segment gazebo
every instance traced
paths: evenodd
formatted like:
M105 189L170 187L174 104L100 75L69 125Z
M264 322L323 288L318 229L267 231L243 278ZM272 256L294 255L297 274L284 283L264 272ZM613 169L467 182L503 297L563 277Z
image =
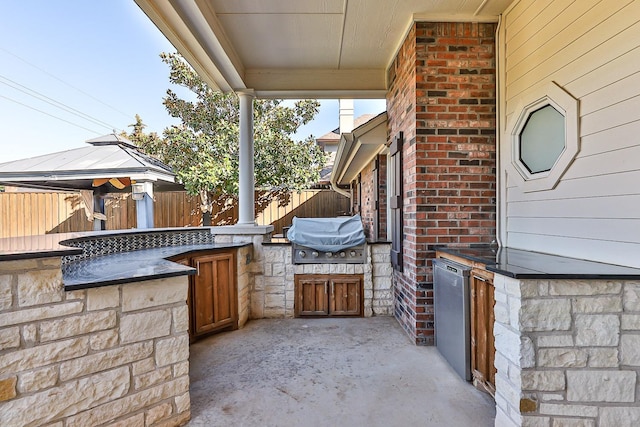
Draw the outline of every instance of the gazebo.
M141 152L135 144L126 138L114 133L87 140L88 146L0 164L0 184L38 189L59 190L80 190L88 209L92 211L94 219L94 229L102 229L103 200L100 195L110 192L132 192L132 197L136 200L137 222L138 228L153 228L153 190L170 190L182 189L182 185L175 182L175 175L167 165Z

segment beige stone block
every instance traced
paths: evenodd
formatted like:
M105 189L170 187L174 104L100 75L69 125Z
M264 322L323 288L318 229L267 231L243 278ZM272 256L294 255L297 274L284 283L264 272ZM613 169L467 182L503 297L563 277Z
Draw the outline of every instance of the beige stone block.
M134 376L140 375L151 371L155 369L155 361L154 357L150 357L139 361L132 364L132 372Z
M92 350L102 350L115 347L118 343L119 336L117 330L113 329L113 330L99 332L90 336L90 346Z
M23 339L26 345L29 346L33 346L37 341L37 325L35 324L29 324L22 326L22 333Z
M579 417L594 417L598 416L598 408L597 406L551 403L540 403L539 412L544 415L568 416Z
M16 351L0 355L0 375L28 370L70 359L86 355L89 349L88 338L83 337L74 339L59 341L34 347Z
M56 384L58 377L58 373L55 366L49 366L44 368L26 372L19 374L18 388L21 393L27 393L34 392L51 387Z
M178 307L172 309L173 325L173 332L179 332L188 331L189 325L189 317L188 306L185 304L184 306Z
M621 330L640 330L640 315L630 314L623 314L621 318Z
M595 427L595 419L589 419L583 418L579 419L575 418L554 418L553 422L552 427Z
M560 298L556 299L523 300L521 305L520 314L520 324L523 331L546 331L569 330L571 326L571 303L569 299L563 299Z
M9 327L11 328L0 329L0 349L5 350L13 348L19 347L20 343L20 329L17 327Z
M142 359L151 355L153 351L153 342L144 342L117 348L93 354L64 362L59 367L61 381L67 381L74 378L110 369L118 366L122 366Z
M144 413L140 413L135 415L113 423L109 424L108 423L108 427L145 427L145 418Z
M11 283L12 285L13 275L0 275L0 311L11 307L12 303L12 288Z
M23 307L50 303L62 301L64 292L63 287L61 270L57 269L51 270L32 271L24 273L18 275L18 283L17 290L19 306Z
M631 335L623 334L621 338L621 361L622 365L633 366L640 366L640 335Z
M524 390L537 391L560 391L565 389L565 380L564 371L523 371L521 375L522 381L522 387Z
M101 310L107 308L119 307L120 303L120 297L119 286L107 286L89 289L87 291L87 310L90 311Z
M112 419L141 410L145 407L162 401L177 395L181 395L188 391L189 383L188 378L184 377L129 395L121 399L115 400L73 416L68 418L66 427L82 427L100 425Z
M176 363L173 367L173 377L176 378L184 375L188 375L189 373L189 363L190 362L186 361L184 362Z
M587 367L588 354L587 351L573 348L552 348L550 349L540 349L538 352L538 366L541 367L569 368Z
M53 258L40 258L37 260L40 268L60 268L61 266L62 261L60 257L57 257Z
M50 321L45 321L40 324L40 341L45 342L100 331L112 328L116 326L116 312L112 310L67 317Z
M619 356L618 348L588 348L589 357L589 361L588 363L589 367L600 368L604 368L608 367L615 368L619 366Z
M602 407L600 410L600 421L599 426L602 427L640 426L640 407L636 405L633 405L629 407Z
M8 426L41 425L52 420L74 415L93 407L100 408L102 404L124 396L129 388L129 371L126 366L116 369L63 384L58 387L52 388L33 394L6 402L4 407L3 422ZM92 424L83 424L87 426Z
M146 411L145 410L146 425L149 426L160 421L168 418L172 415L173 411L173 406L169 403L164 403L153 407Z
M623 300L623 306L625 311L640 311L640 283L628 283L624 285Z
M64 294L64 300L66 301L79 300L85 300L86 298L86 290L75 290L73 291L65 291Z
M572 335L542 335L537 338L538 347L573 347L573 339Z
M622 296L601 296L599 297L579 297L574 300L574 313L616 313L622 311Z
M123 315L120 320L120 339L122 343L128 343L146 340L169 335L170 331L172 318L170 308L165 310L147 311L145 312Z
M176 414L170 418L155 424L153 427L169 427L184 426L190 420L191 416L189 411L178 414Z
M521 416L521 422L520 427L549 427L550 419L549 417L531 416Z
M586 296L591 295L597 295L616 294L620 293L622 286L621 282L601 281L587 281L565 280L559 280L555 281L551 281L549 285L549 291L550 295L561 295L574 296L582 295Z
M173 337L166 339L156 341L156 352L155 354L157 366L163 366L188 360L189 354L189 344L188 335L184 333L184 335Z
M190 396L188 392L181 395L175 397L176 411L176 413L180 413L191 410L190 409Z
M619 341L620 329L620 318L616 315L575 315L576 346L617 346Z
M263 314L264 306L264 291L253 291L250 295L250 315L252 319L258 319L262 318Z
M285 304L285 295L283 294L266 294L265 297L265 307L268 308L283 308Z
M264 258L263 259L265 264L268 263L285 263L285 248L271 247L263 247L263 254Z
M0 262L0 271L9 272L19 272L32 270L36 270L40 267L36 259L29 259L25 260L8 261Z
M134 376L134 386L136 390L144 388L147 388L172 379L172 370L170 366L166 366L138 376Z
M56 422L42 426L43 427L63 427L63 422L61 421L57 422Z
M124 312L138 310L181 302L185 302L187 298L188 284L188 280L187 276L180 276L171 278L161 279L127 284L122 286L122 309Z
M567 389L567 400L571 402L614 402L618 403L635 401L635 394L637 373L634 371L624 371L582 370L576 371L572 370L566 371Z
M6 401L15 398L17 394L16 387L17 377L14 376L0 380L0 402Z
M271 265L271 275L277 277L281 277L285 275L285 264L283 263L275 263ZM266 276L266 271L265 274Z
M543 394L542 395L542 400L545 401L564 401L566 397L562 394L558 393L545 393Z
M80 312L83 308L83 302L72 302L52 305L22 310L0 314L0 327L1 327L26 323L63 316Z

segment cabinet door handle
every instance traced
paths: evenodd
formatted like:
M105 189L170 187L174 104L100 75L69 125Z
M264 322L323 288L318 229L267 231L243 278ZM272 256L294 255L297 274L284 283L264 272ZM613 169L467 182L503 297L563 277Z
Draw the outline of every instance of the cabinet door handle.
M488 280L479 276L474 275L474 277L473 275L474 279L481 280L479 281L485 282Z
M197 274L199 277L200 273L200 263L198 260L196 263Z
M327 293L327 282L325 282L324 285L324 290L326 296Z

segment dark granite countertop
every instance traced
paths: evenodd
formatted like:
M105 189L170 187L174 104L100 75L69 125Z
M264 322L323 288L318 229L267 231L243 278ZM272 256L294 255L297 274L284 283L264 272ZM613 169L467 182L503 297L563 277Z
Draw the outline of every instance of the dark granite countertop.
M26 236L22 237L4 238L0 239L0 261L5 261L27 259L55 257L82 254L82 249L66 246L60 241L67 240L73 236L69 234L47 234L49 235Z
M249 245L248 243L215 243L209 244L174 246L139 250L95 257L71 262L62 266L63 282L66 290L82 289L130 282L195 274L195 269L166 259L197 252L237 248Z
M510 248L501 248L497 249L486 246L481 247L462 248L448 247L436 247L435 250L484 264L487 270L505 276L521 279L580 279L603 280L635 280L640 279L640 269L549 254Z
M120 252L114 254L104 255L63 263L62 268L63 282L66 290L81 289L136 281L195 274L195 269L168 260L167 258L191 254L196 252L237 248L249 245L251 243L208 243L204 244L179 245ZM202 228L159 229L104 231L76 233L59 233L44 235L0 239L0 261L20 260L69 256L82 254L84 249L64 245L66 242L87 240L92 238L163 232L164 231L201 230Z

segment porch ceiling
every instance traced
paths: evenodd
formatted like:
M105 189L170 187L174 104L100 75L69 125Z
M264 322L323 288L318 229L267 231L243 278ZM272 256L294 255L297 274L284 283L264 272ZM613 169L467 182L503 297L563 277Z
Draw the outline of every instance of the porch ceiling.
M495 21L513 0L233 0L134 0L204 79L211 85L224 91L252 89L261 97L298 98L306 97L325 98L381 98L386 94L386 71L412 21Z

